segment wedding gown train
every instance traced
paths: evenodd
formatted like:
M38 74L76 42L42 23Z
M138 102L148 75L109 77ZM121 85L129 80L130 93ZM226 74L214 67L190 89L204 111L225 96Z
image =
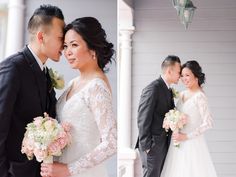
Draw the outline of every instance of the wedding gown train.
M59 158L59 162L68 164L69 169L73 176L74 177L104 177L108 176L104 160L113 155L116 151L116 122L113 115L111 94L106 84L102 79L96 78L92 80L83 88L66 101L66 97L70 89L73 82L78 82L79 78L75 78L59 99L57 105L57 114L60 122L69 122L72 126L71 130L72 142L63 152L62 156Z
M183 101L185 93L182 93L180 99L177 104L177 109L184 113L188 115L188 121L184 128L180 131L187 134L188 140L180 142L180 147L174 147L172 139L167 155L162 172L161 177L217 177L215 169L213 165L203 133L208 129L212 127L212 117L209 111L206 97L203 92L200 91L187 100Z

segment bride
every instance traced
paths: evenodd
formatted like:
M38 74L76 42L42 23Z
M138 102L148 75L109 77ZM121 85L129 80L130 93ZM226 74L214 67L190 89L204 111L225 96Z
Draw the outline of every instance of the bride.
M41 176L58 177L65 177L69 176L78 177L89 177L93 176L100 177L106 177L107 173L104 161L116 152L116 123L112 109L112 94L108 79L104 73L106 64L111 63L111 58L114 52L112 43L107 42L105 32L102 28L100 23L94 17L83 17L75 20L65 27L64 54L73 69L79 69L80 73L80 76L72 80L68 87L59 99L57 105L57 115L60 122L66 121L72 125L71 132L72 138L72 142L63 153L58 162L54 162L53 164L41 164Z
M205 80L205 75L199 65L197 61L189 61L182 65L182 81L187 89L180 94L180 98L177 104L177 109L184 113L188 115L188 121L184 128L181 131L181 133L172 134L172 138L161 176L162 177L217 177L216 172L211 159L206 142L204 138L204 134L206 130L212 127L212 117L209 110L206 96L201 87ZM179 148L173 146L173 141L181 142Z

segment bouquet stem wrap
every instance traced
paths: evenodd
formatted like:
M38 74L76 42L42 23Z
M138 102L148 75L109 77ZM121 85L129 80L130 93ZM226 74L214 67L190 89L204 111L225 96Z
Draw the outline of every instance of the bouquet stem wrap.
M54 156L50 155L48 156L43 159L43 163L45 163L49 164L53 163L53 157Z

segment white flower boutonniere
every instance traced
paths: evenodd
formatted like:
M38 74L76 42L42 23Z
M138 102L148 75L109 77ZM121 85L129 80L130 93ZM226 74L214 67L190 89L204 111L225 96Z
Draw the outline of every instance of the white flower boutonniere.
M178 99L180 95L180 94L176 89L172 88L170 89L172 89L173 97L173 98Z
M49 69L49 73L52 83L52 87L56 88L57 89L63 89L64 87L64 80L63 75L61 75L56 71L51 68Z

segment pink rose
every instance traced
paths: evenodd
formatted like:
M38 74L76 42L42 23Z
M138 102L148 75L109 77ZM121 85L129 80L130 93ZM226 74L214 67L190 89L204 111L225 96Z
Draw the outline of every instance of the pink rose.
M34 122L33 122L36 127L40 127L42 123L42 120L43 118L39 116L39 117L34 118Z
M48 148L49 154L52 155L60 155L61 153L61 151L62 147L61 149L60 144L58 141L54 141L56 142L51 143Z
M46 150L43 150L35 148L33 153L34 153L35 156L38 162L40 162L45 158L46 158L48 154Z

